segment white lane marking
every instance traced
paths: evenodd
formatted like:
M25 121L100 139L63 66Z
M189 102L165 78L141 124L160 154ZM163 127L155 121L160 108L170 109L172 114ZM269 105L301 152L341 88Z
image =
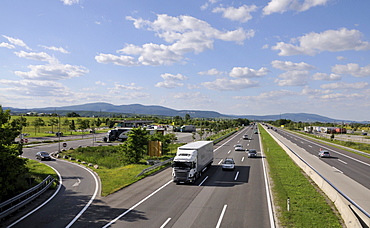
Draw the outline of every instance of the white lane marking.
M16 221L8 226L6 227L11 227L15 225L19 222L21 221L38 210L46 204L56 196L56 194L58 194L62 185L62 178L59 172L54 168L48 165L50 167L56 172L59 178L59 184L57 189L51 197L50 197L43 203L39 206L33 210Z
M226 204L225 204L222 211L217 224L216 227L217 228L219 228L221 225L222 220L226 210L227 206Z
M104 226L102 227L105 228L110 226L114 223L119 219L124 216L130 212L138 206L144 202L158 192L168 185L173 181L171 180L166 183L153 192L143 199L127 210L123 213L121 214L117 217Z
M98 179L97 178L92 171L84 166L73 163L71 163L81 167L86 170L93 176L95 183L95 190L92 197L91 197L89 201L85 206L76 216L66 227L67 228L71 227L78 219L87 209L92 203L98 193L99 185ZM61 161L63 161L62 159Z
M239 172L238 170L234 179L236 181L238 177L239 173Z
M338 159L338 161L343 163L346 164L347 164L347 163L340 159Z
M160 228L164 228L171 219L172 218L168 218L165 222Z
M223 159L221 159L218 164L218 165L222 163Z
M81 182L81 181L78 177L76 183L75 183L71 186L74 187L78 186Z
M312 148L311 144L310 146L309 144L308 146Z
M201 186L208 178L208 177L207 175L204 179L198 186Z
M228 153L229 155L231 152L231 150L229 150Z
M338 172L342 174L344 173L340 170L333 166L331 167L333 168Z
M261 155L263 159L262 160L263 170L265 185L266 195L268 207L270 223L270 227L273 228L275 228L274 216L273 214L272 203L272 199L270 194L269 185L270 187L269 182L267 177L266 168L264 155L263 151L264 149L262 146L261 151ZM259 142L261 146L262 145L260 136L259 138Z
M244 157L242 157L241 162L243 162L244 161Z
M301 138L303 140L313 144L322 148L333 152L343 156L360 163L366 165L366 166L370 166L370 164L367 163L357 159L349 156L347 155L334 150L327 147L314 142L307 140L309 139ZM298 137L300 136L295 136Z

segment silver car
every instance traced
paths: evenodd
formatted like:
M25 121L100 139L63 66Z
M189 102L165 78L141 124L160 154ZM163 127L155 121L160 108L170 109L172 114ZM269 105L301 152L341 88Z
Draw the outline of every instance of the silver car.
M330 157L330 155L329 151L325 150L321 150L320 152L319 150L318 156L322 158L325 157Z
M222 164L222 170L234 170L235 168L235 163L233 159L234 158L226 158Z

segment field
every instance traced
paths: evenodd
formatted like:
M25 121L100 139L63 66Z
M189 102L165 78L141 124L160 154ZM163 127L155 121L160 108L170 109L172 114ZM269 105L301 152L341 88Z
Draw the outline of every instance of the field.
M97 118L87 117L63 117L57 118L59 117L43 116L23 116L27 121L27 126L22 128L22 134L25 134L25 137L40 137L55 136L57 132L62 132L64 136L69 135L79 135L89 133L90 129L79 129L78 121L90 121L90 128L92 123L97 120ZM39 126L35 127L33 123L34 123L36 119L42 119L44 126ZM70 125L73 120L75 124L76 130L71 130ZM101 128L106 126L105 122L100 125L100 129ZM12 120L20 117L18 116L11 116ZM101 121L105 121L105 118L102 118ZM103 133L107 130L102 130ZM58 124L60 120L60 125ZM96 131L99 132L99 130Z

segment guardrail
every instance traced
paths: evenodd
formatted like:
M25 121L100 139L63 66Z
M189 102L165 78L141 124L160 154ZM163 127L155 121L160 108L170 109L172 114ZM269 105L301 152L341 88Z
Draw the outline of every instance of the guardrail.
M370 215L357 204L350 198L337 188L328 180L301 157L295 152L287 145L283 142L267 131L277 143L281 145L289 155L301 169L305 171L308 176L319 186L320 186L325 193L334 203L345 221L347 227L370 227Z
M173 158L171 158L162 162L157 163L152 166L149 167L145 169L135 177L138 177L156 168L167 164L171 162L172 162Z
M49 188L55 180L54 178L49 175L39 184L16 196L12 198L1 203L0 204L0 219L2 219L7 216L23 207L32 201L39 196Z

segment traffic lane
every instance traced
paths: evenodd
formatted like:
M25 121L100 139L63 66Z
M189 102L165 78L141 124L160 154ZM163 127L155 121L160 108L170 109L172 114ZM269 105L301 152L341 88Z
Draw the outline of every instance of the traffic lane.
M332 185L337 189L343 194L344 194L352 200L363 209L369 213L370 211L370 189L357 182L351 178L329 165L323 161L325 159L318 159L317 156L313 156L306 151L301 147L291 142L278 134L274 136L285 143L288 146L321 175Z
M98 185L95 184L96 180L90 171L84 168L75 164L68 162L55 159L51 161L42 162L52 167L58 171L62 177L62 185L59 191L51 201L21 221L17 223L15 227L66 227L83 209L88 203L96 192L98 192ZM29 148L25 150L25 154L33 154L33 152L29 153L28 149L35 151L39 150L36 148Z
M246 153L240 152L234 152L232 155L236 164L235 170L231 171L222 171L221 165L213 165L216 170L203 184L204 189L194 200L183 214L177 221L171 220L167 227L215 227L220 221L223 227L269 227L267 200L265 189L261 159L246 159ZM223 217L221 218L222 211L224 211ZM208 196L206 201L202 200Z
M324 162L351 178L364 186L370 190L370 175L369 177L370 169L370 159L341 149L314 141L305 138L299 137L293 134L284 132L283 136L287 139L303 148L307 151L313 155L318 157L317 155L320 149L324 149L328 150L331 154L331 158L321 158ZM279 131L280 133L283 131Z

